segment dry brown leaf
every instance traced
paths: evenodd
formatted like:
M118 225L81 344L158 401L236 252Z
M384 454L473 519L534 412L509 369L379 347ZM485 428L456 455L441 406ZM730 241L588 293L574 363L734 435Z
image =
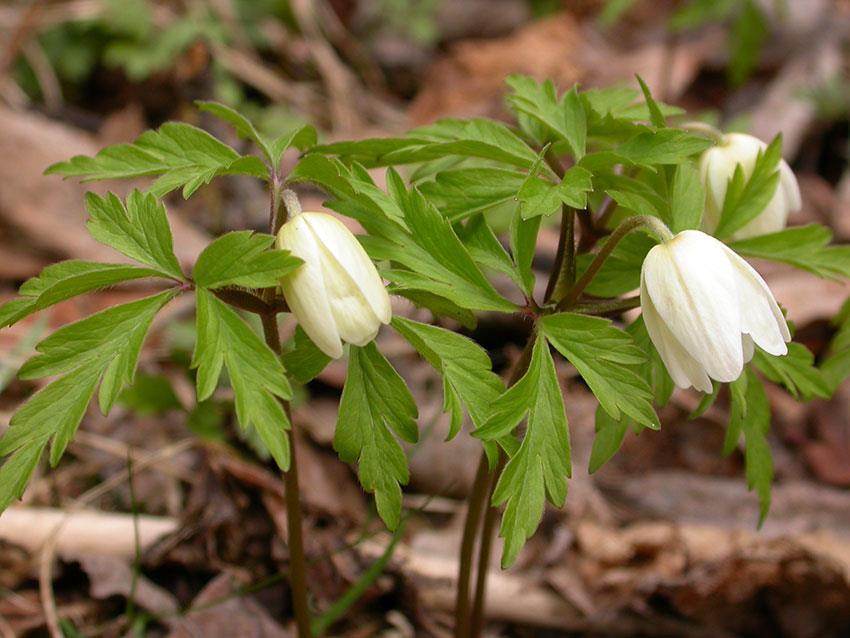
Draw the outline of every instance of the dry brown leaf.
M251 597L235 591L235 583L229 574L220 574L213 579L193 601L192 609L182 618L174 623L172 631L168 634L169 638L195 638L199 636L251 636L257 638L289 638L290 634L274 621L266 610Z
M426 123L447 115L494 115L501 112L500 97L505 89L504 78L511 73L522 73L541 79L552 79L558 86L568 87L582 77L582 71L575 61L583 40L578 24L568 13L560 13L549 18L531 23L515 33L499 39L462 41L452 46L448 55L435 62L427 73L422 88L410 107L409 116L414 123Z

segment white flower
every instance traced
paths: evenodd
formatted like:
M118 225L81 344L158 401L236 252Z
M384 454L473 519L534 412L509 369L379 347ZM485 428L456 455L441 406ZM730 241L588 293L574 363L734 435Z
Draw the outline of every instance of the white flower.
M751 175L759 152L766 148L766 144L757 138L749 135L738 133L731 133L722 136L720 143L704 152L699 161L699 169L706 192L706 204L703 226L706 232L713 233L719 223L729 181L735 172L736 166L740 164L747 180ZM733 234L731 239L741 239L774 232L785 229L789 213L798 211L802 206L799 187L795 175L784 160L779 160L779 183L773 197L760 214Z
M755 344L772 355L785 355L790 335L786 322L771 292L762 278L750 265L720 241L700 231L687 230L650 249L642 265L640 295L642 312L648 333L676 385L683 388L692 386L704 392L712 392L711 378L724 383L734 381L742 373L744 364L752 358Z
M340 358L343 353L343 341L362 346L374 339L381 325L389 323L392 314L389 296L373 263L353 234L338 220L331 215L315 212L305 212L296 215L281 228L277 237L277 246L290 252L305 262L281 281L282 291L292 312L303 329L320 350L332 358Z

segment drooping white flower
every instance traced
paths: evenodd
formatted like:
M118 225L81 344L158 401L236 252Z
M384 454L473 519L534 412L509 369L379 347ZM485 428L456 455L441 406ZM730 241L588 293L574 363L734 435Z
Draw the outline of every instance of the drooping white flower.
M392 315L390 300L385 287L373 263L355 237L339 220L328 214L316 212L304 212L296 215L283 225L277 236L277 246L290 252L305 262L281 281L282 291L292 312L303 329L320 350L332 358L340 358L343 353L343 341L362 347L374 339L381 325L389 323Z
M748 263L717 239L700 231L686 230L651 248L642 265L640 295L642 312L648 333L676 385L683 388L692 386L704 392L712 392L711 378L725 383L737 379L754 353L754 343L772 355L785 355L790 335L785 319L766 283Z
M722 136L719 143L705 151L699 161L699 170L706 193L706 204L703 225L706 232L713 233L719 223L729 181L734 174L737 165L741 165L745 178L749 178L753 172L758 153L766 148L766 144L757 138L750 135L738 133L731 133ZM774 232L785 229L789 213L798 211L802 206L799 187L795 175L784 160L779 161L779 183L773 196L763 211L756 217L734 233L731 239L741 239Z

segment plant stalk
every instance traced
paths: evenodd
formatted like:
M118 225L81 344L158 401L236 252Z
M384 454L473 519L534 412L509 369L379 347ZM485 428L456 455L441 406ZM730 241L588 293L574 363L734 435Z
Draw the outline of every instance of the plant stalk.
M490 472L486 453L482 452L469 500L462 540L455 612L455 638L468 638L480 635L483 624L484 600L486 592L487 570L492 544L492 529L497 513L497 509L490 506L490 499L505 462L504 457L499 449L499 459L493 473ZM489 541L483 536L480 550L474 604L470 607L470 586L476 537L483 509L487 512L485 516L485 533L489 530ZM515 364L508 381L508 388L513 385L527 372L537 333L532 333L520 357ZM473 627L478 627L478 633L472 633Z
M290 421L290 428L285 432L288 438L290 454L290 468L283 473L284 481L290 568L289 572L292 603L298 638L312 638L306 574L306 565L303 542L302 522L297 459L295 445L294 428L288 401L282 401L284 409ZM266 343L278 356L281 352L280 339L276 316L273 312L260 316Z
M482 451L469 499L461 543L455 611L455 638L465 638L469 637L470 621L470 584L476 535L487 495L489 476L487 456Z
M608 240L598 252L589 266L579 279L559 301L556 297L558 310L565 310L573 307L581 295L601 268L618 244L628 233L640 228L645 228L651 232L663 241L669 241L673 236L671 232L663 222L655 217L644 215L627 218L613 231Z

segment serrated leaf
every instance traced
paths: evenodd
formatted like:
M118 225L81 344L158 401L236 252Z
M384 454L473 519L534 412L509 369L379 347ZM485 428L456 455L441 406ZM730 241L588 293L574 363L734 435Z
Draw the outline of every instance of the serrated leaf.
M642 166L652 166L662 164L678 164L686 161L713 145L713 142L701 136L677 129L663 128L653 131L645 129L615 149L616 155L623 158L632 164Z
M761 10L753 0L743 0L741 8L732 26L729 38L731 45L731 52L729 64L727 70L731 83L736 86L740 86L751 74L758 62L762 47L769 33L766 17Z
M205 248L199 256L192 273L196 285L213 290L225 286L241 286L249 288L263 288L277 286L281 278L294 270L303 263L300 259L283 250L270 250L275 240L272 235L247 231L233 231L217 238Z
M8 457L0 468L0 511L21 494L43 451L51 442L50 463L56 465L77 429L101 377L100 405L103 412L108 411L123 386L132 382L142 343L153 317L177 292L172 290L133 302L113 307L62 328L37 345L38 354L25 363L20 372L21 378L31 379L63 374L31 397L12 416L9 429L0 440L0 457Z
M587 207L587 194L593 190L592 174L580 166L574 166L566 171L560 183L555 184L547 180L536 177L533 170L518 192L517 196L520 201L520 212L524 220L539 216L548 216L559 210L562 204L581 210Z
M782 135L777 135L767 148L759 152L749 179L745 179L742 167L738 165L728 185L719 222L714 234L720 239L727 237L744 226L762 213L773 196L779 184L779 163L781 159Z
M474 435L486 441L497 440L510 433L527 414L527 428L521 444L508 461L497 483L492 499L494 507L506 502L499 534L505 541L502 564L506 568L514 562L526 540L533 534L541 520L546 498L555 506L561 507L566 499L567 481L571 474L569 432L561 390L546 340L539 335L535 342L528 371L515 385L508 389L494 403L490 418Z
M287 371L298 383L305 384L315 378L327 365L332 360L316 346L299 325L297 326L292 339L291 347L282 354L283 363Z
M729 429L726 441L725 452L732 450L742 432L745 440L745 456L746 478L748 489L756 491L759 501L759 527L763 524L770 508L773 473L772 455L767 437L770 427L770 407L761 382L751 370L747 370L740 378L730 384L731 394L731 409Z
M197 308L196 313L197 338L191 366L197 369L197 393L199 402L208 399L216 388L223 366L227 366L228 376L234 393L237 418L242 428L246 431L253 427L280 468L285 471L289 468L290 452L286 431L291 426L280 401L292 398L292 393L283 365L274 353L233 310L205 289L199 287L196 291Z
M462 415L457 399L463 402L474 425L478 427L483 425L496 398L502 393L504 386L498 376L492 372L492 363L488 355L479 345L462 335L437 327L394 316L392 325L444 379L444 411L450 411L453 416L449 439L453 438L460 429Z
M161 196L182 186L184 198L188 198L201 186L208 183L216 176L227 174L244 174L268 180L268 170L259 158L251 156L242 157L233 149L199 128L181 122L167 122L155 131L146 131L131 144L120 144L106 147L93 157L78 155L67 161L51 165L44 173L83 178L87 181L130 178L149 176L161 176L150 189L153 194Z
M578 160L584 155L587 135L587 122L583 103L575 86L559 99L554 83L550 80L540 83L527 76L511 75L506 81L514 92L507 98L514 110L536 120L549 131L548 139L541 139L540 142L553 141L559 139L567 141L574 159Z
M531 296L534 290L535 278L532 266L535 254L538 234L542 218L538 217L527 220L523 219L518 209L513 216L510 228L510 242L512 255L523 283L523 289L526 295Z
M156 313L177 294L175 290L168 290L156 295L110 308L63 327L42 341L36 348L38 354L26 362L20 369L19 376L23 379L35 379L69 372L91 366L103 373L100 395L100 410L106 415L123 387L132 383L143 340Z
M164 205L152 195L135 190L127 197L126 206L114 193L110 193L104 198L90 192L86 194L86 208L90 216L87 225L90 232L95 239L134 260L157 270L168 276L178 280L183 280L184 276L174 253L172 237Z
M592 446L588 469L588 473L594 473L612 458L621 447L629 427L629 418L614 419L599 405L595 415L595 436Z
M645 102L649 112L651 124L658 128L664 128L666 125L666 120L660 108L653 98L649 89L644 80L638 75L635 76L639 84L644 97Z
M809 401L816 397L827 398L831 395L830 386L819 369L814 366L814 355L802 344L792 341L788 346L788 353L783 356L773 356L759 349L755 354L753 361L754 365L769 379L775 383L783 385L793 396Z
M421 193L434 204L443 215L453 221L458 221L516 199L517 193L526 179L526 174L517 171L494 168L461 168L438 172L433 181L423 183L419 186Z
M659 422L651 403L652 393L648 384L638 373L635 368L646 364L646 357L628 334L616 328L606 319L570 313L559 313L541 318L539 325L542 333L556 349L574 365L602 406L613 419L620 419L624 414L646 427L659 428Z
M674 234L688 229L700 229L705 206L705 191L697 170L691 163L682 163L677 166L674 174L670 191L670 206L672 221L671 230Z
M200 111L209 113L231 124L241 138L250 140L257 144L273 168L279 164L282 155L289 147L294 146L302 150L315 145L317 137L315 128L311 126L303 126L283 134L272 140L260 133L249 119L227 105L211 101L195 101L196 105Z
M824 278L843 278L850 277L850 246L845 245L835 246L828 245L832 238L832 232L827 228L819 224L809 224L805 226L790 227L777 232L737 241L730 243L730 247L741 255L786 263Z
M515 305L500 295L482 273L458 237L450 222L444 217L415 189L407 193L399 176L392 169L388 174L388 182L395 204L403 214L403 225L385 215L382 208L374 207L370 209L332 204L335 209L358 220L370 234L362 238L363 245L374 259L392 261L406 269L394 268L383 272L384 276L395 284L397 290L410 289L426 291L443 297L460 307L472 310L484 310L511 312L516 309Z
M358 475L363 488L375 494L378 513L389 529L395 530L400 522L401 508L401 488L409 479L407 459L393 432L408 442L415 442L418 437L417 423L418 409L403 380L378 350L373 342L363 348L351 347L347 377L340 402L339 413L333 447L344 462L358 463Z
M465 227L459 231L459 236L475 262L483 267L507 275L520 289L524 286L517 268L510 256L495 234L483 215L479 214L468 221Z
M127 281L143 278L165 276L161 271L126 265L83 261L79 260L70 260L46 266L39 275L26 281L19 290L21 297L8 302L0 306L0 327L8 326L35 312L72 297Z
M407 138L369 140L361 142L346 142L317 146L312 151L328 155L336 154L348 160L361 163L368 168L373 167L425 162L452 155L486 159L524 168L531 166L536 158L536 153L518 136L503 124L483 118L459 119L447 118L430 125L411 130Z
M666 406L672 395L675 386L661 358L646 329L643 317L640 317L626 328L626 332L631 336L635 343L644 353L648 360L649 364L641 367L639 371L652 389L654 403L660 407Z

